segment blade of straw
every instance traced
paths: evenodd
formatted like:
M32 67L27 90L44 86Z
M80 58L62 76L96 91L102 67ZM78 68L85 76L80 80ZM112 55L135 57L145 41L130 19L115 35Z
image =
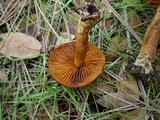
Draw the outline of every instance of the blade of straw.
M142 44L142 40L141 39L136 33L125 21L117 12L110 4L107 0L103 0L103 2L110 10L117 18L126 28L135 38L140 44Z

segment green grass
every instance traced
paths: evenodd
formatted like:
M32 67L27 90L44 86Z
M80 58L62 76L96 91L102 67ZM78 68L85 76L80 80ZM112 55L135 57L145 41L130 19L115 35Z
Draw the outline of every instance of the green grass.
M40 40L44 47L44 52L39 57L32 59L9 59L0 53L0 68L4 70L8 78L7 82L0 81L0 119L7 120L13 119L16 120L25 120L29 119L38 120L46 119L59 120L85 119L90 120L118 120L117 116L126 116L125 110L120 108L118 109L108 109L98 104L96 100L107 93L105 91L97 94L93 92L94 88L98 83L96 81L101 80L101 84L106 83L117 88L117 83L125 84L120 80L118 80L119 74L123 61L128 59L129 55L125 52L128 51L135 57L139 54L140 45L131 32L127 38L127 29L118 19L113 13L104 14L107 9L103 2L100 6L101 14L105 18L111 17L114 22L110 27L106 29L104 24L105 20L103 20L94 27L90 32L90 41L102 49L106 53L113 38L118 35L124 36L126 38L127 44L123 51L115 50L110 50L120 56L113 62L106 62L104 72L97 79L95 82L83 88L77 89L71 89L57 83L51 75L48 68L48 61L49 53L48 51L51 46L55 46L55 40L59 40L59 33L66 32L69 34L70 21L68 21L68 15L73 12L70 7L71 0L66 1L62 0L36 0L30 2L24 6L20 6L20 1L12 4L18 7L9 6L8 2L3 9L2 15L8 6L10 10L3 19L4 24L1 27L0 33L11 31L18 32L21 30L20 25L25 21L27 31L30 24L33 25L35 30L37 27L37 33L34 37ZM141 30L135 32L142 39L149 22L152 20L155 10L139 0L131 0L129 4L120 0L115 3L111 2L113 7L119 14L124 19L125 14L124 10L137 12L142 20ZM139 100L144 103L141 105L146 110L151 108L159 114L159 96L160 88L158 82L150 82L144 84L145 88L146 96L141 93L141 98L146 97L146 100ZM106 75L108 71L112 71L116 75L113 75L118 81L112 81L107 78ZM38 18L38 23L31 19L30 15L35 13ZM155 65L159 67L159 57L156 58ZM96 0L97 5L101 4L100 0ZM1 0L1 4L6 4L5 0ZM128 108L129 109L133 109L133 106ZM16 10L13 13L11 9ZM118 46L120 50L122 46ZM160 79L157 76L157 81ZM150 103L156 103L153 105Z

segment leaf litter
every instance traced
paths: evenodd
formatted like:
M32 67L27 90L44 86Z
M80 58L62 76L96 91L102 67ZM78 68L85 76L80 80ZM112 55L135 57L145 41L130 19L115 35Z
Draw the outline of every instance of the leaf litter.
M6 33L0 34L0 38L1 38L6 41L0 46L2 46L0 50L1 53L7 56L10 56L15 57L21 59L26 58L24 59L30 58L34 58L40 55L41 45L41 44L38 40L33 37L26 34L15 32L11 32L10 34Z
M117 86L117 92L113 93L108 93L108 94L101 97L97 100L98 103L104 107L111 109L120 107L125 106L139 102L138 99L139 101L139 95L136 94L139 90L136 79L128 72L122 69L121 70L119 74L119 75L123 81L118 82L116 86ZM137 92L134 92L135 91Z
M97 103L100 98L104 98L105 99L101 99L103 103L100 104L106 108L109 108L114 110L114 108L119 107L125 106L129 104L135 104L138 100L139 102L139 95L137 95L135 91L139 91L136 81L136 80L132 75L125 71L121 71L118 75L119 76L125 81L117 82L115 82L115 86L108 89L109 86L107 82L105 83L107 84L103 84L104 81L100 80L99 82L97 79L98 85L96 83L96 87L93 87L93 89L98 88L98 91L92 91L90 92L97 96L99 94L103 94L102 90L103 91L106 93L110 93L108 95L104 94L102 97L96 98ZM31 55L31 56L34 55L30 53L33 53L39 55L41 47L40 47L39 43L37 43L33 40L35 43L33 44L38 44L38 47L34 48L36 47L32 48L28 45L29 43L27 42L26 46L21 45L24 47L23 49L18 46L12 47L15 45L14 44L13 40L7 40L6 37L8 33L7 32L4 38L2 38L2 40L4 44L0 44L1 48L0 52L1 51L3 47L4 54L14 57L22 58L27 57ZM122 116L122 120L126 120L129 119L130 116L135 116L135 119L136 117L141 115L145 116L147 114L143 114L144 110L143 107L141 110L141 107L139 111L139 109L136 109L132 111L125 111L123 115ZM61 36L60 37L60 39L55 42L53 46L55 47L56 46L65 42L72 42L72 38L73 40L74 36L73 34L73 38L71 34L71 39L69 38L68 40L68 34L70 34L63 31L57 35ZM118 45L119 45L119 41L117 40L118 42L114 43L114 45L112 43L108 46L115 46L110 48L113 50L109 51L112 53L113 52L116 57L115 58L115 59L120 56L119 52L120 52L117 46ZM62 108L62 112L61 112L56 115L61 117L61 114L65 114L65 112L68 114L67 117L71 114L67 111L64 111ZM74 0L74 4L76 1L76 6L81 6L82 2L84 2L85 1ZM69 26L70 32L75 34L75 26L73 23L73 28ZM71 107L72 108L68 108L72 111L78 111L81 115L81 108L78 108L74 109ZM46 117L46 119L49 119L50 116L48 117L48 113L43 114L43 112L39 117L42 119L41 115ZM133 27L136 26L140 23L135 22L137 24L132 26L132 21L134 25L134 20L133 21L131 17L131 28L135 28ZM90 110L91 112L92 110L88 108L88 107L90 105L88 102L87 108L83 111L88 110L90 114ZM17 54L16 52L21 50L22 51L29 51L24 54L18 52ZM31 31L29 28L29 32L32 33L32 30L36 30L36 26L35 25ZM74 14L72 17L72 15L70 24L71 23L75 21L72 21L72 18L75 18ZM68 103L71 102L67 94L67 99ZM114 21L109 21L109 26L112 26L112 22ZM83 118L86 118L88 113L85 113L84 115L85 117ZM8 46L9 47L11 46L12 50L8 50ZM82 90L81 92L76 92L79 94L83 94ZM49 112L49 115L51 114L50 112L50 108L47 108ZM82 105L84 99L83 98L79 98L82 100ZM113 90L116 86L117 91ZM116 79L113 80L111 77L112 80L110 81L116 81ZM9 41L11 42L11 44L6 42ZM124 45L124 49L127 46L127 45ZM126 81L129 86L126 86ZM61 96L57 96L60 97L57 99L61 99ZM122 41L122 46L123 46L123 42ZM65 94L63 91L62 94ZM26 29L28 28L24 28L24 30ZM126 42L124 42L124 44L126 44ZM121 48L121 44L119 47ZM111 78L107 78L107 80L109 79ZM130 21L129 19L128 23ZM133 29L133 30L137 31L134 29ZM136 30L139 31L139 30L140 29ZM18 39L17 42L19 42ZM52 110L54 109L52 108L51 108ZM136 114L134 113L135 111L136 113ZM104 7L106 10L105 6ZM76 24L76 19L75 22ZM72 115L75 116L77 115Z
M0 83L4 83L8 81L8 79L7 74L3 71L5 70L0 69Z

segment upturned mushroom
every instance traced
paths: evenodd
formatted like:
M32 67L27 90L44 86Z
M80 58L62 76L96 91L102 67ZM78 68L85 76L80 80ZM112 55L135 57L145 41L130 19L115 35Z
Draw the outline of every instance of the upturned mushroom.
M153 71L152 63L155 59L156 55L157 47L159 43L160 38L160 5L159 6L157 9L156 13L152 21L146 31L143 39L142 46L139 53L138 58L137 56L135 63L134 61L134 66L131 67L131 70L133 74L139 74L140 76L147 75L151 74ZM153 4L153 3L157 3L157 4L154 4L154 8L155 7L159 5L156 5L159 4L160 4L159 0L151 0L150 2L152 6ZM138 72L140 73L137 73Z
M105 57L102 51L94 45L93 45L88 41L89 37L89 30L97 23L100 18L100 14L99 11L93 3L86 2L79 10L81 16L79 20L76 33L76 42L68 43L62 45L53 50L50 55L48 65L49 65L49 69L51 73L55 80L64 85L73 88L77 88L85 86L94 81L100 73L101 73L105 63Z

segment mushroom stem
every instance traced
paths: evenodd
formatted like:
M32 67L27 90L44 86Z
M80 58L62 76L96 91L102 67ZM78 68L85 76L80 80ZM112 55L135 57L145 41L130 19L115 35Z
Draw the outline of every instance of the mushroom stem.
M85 30L84 26L82 25L85 25L84 22L83 23L80 19L79 21L76 34L76 50L74 62L75 66L79 68L80 67L81 67L85 59L86 54L88 45L88 30Z
M157 10L156 15L155 14L154 18L150 24L145 34L142 45L140 52L134 64L137 66L141 66L145 71L145 74L148 74L152 72L153 70L151 62L153 62L156 56L156 52L158 44L159 44L160 36L160 5Z
M79 20L76 33L76 49L74 63L77 68L81 67L83 65L87 51L88 45L88 36L89 36L88 34L90 29L97 23L100 18L100 14L99 11L93 3L88 3L84 4L80 10L81 18Z

